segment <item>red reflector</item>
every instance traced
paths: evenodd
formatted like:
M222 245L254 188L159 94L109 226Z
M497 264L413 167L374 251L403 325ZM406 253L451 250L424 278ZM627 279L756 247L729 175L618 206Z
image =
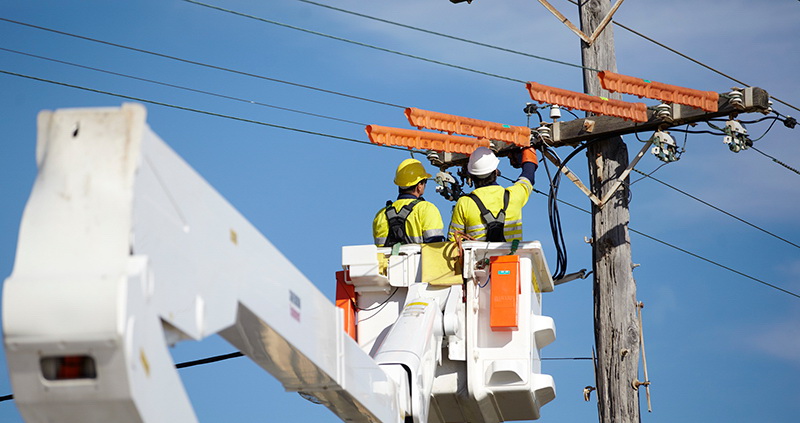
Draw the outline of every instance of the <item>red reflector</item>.
M46 357L42 358L40 362L43 377L48 380L92 379L96 379L96 368L94 359L86 355L81 355L77 356L68 356Z

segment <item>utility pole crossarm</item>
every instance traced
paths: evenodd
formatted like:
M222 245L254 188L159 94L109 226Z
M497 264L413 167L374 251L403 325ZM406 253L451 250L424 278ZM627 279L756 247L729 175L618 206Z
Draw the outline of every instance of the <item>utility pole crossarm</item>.
M658 111L647 109L648 120L643 123L634 122L610 116L595 116L569 121L555 122L552 126L552 142L548 140L548 145L555 147L579 144L577 143L594 138L616 136L640 132L656 131L692 123L706 121L713 118L725 117L739 113L751 113L756 112L765 113L770 109L769 96L766 90L756 87L751 87L743 90L743 107L736 107L732 98L725 93L720 96L718 111L714 112L707 112L697 108L676 104L669 105L672 119L666 120L659 117Z

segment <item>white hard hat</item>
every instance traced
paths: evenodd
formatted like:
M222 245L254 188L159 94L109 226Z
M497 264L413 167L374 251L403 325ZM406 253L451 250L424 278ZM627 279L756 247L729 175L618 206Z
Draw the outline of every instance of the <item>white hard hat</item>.
M473 176L480 178L485 177L497 169L500 161L490 149L482 146L477 148L470 156L467 167L468 172Z

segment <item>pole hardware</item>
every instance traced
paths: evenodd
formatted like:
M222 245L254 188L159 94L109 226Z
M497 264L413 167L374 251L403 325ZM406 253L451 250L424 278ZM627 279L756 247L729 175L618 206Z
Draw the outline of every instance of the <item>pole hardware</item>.
M650 393L650 380L649 380L644 341L643 331L642 316L642 310L644 306L644 302L637 302L636 306L638 310L638 317L641 355L642 359L645 382L640 383L633 388L637 389L641 385L645 385L646 389L646 394L648 406L648 412L652 412L652 409ZM638 379L634 381L638 383Z
M748 137L747 132L743 125L737 120L732 119L727 121L724 130L725 135L723 139L723 142L728 145L729 149L733 152L737 153L740 151L745 150L752 146L753 144L752 140Z
M679 160L680 157L675 140L670 136L668 132L659 130L655 132L649 140L654 146L651 151L653 155L663 162L668 163Z
M596 388L592 386L587 386L583 389L583 393L584 399L586 402L590 401L590 396L591 392L596 390Z

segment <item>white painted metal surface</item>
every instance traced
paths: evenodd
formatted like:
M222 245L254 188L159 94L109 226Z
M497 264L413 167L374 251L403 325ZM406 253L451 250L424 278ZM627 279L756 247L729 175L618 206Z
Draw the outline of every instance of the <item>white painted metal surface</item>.
M553 377L541 373L540 350L556 339L553 319L542 315L541 293L553 291L554 286L539 242L521 242L515 252L520 258L521 289L518 295L518 330L494 332L489 325L489 301L492 285L488 279L490 267L479 269L477 264L492 256L511 254L512 243L463 242L463 285L434 287L422 280L420 245L402 245L396 255L390 249L367 246L343 246L343 266L358 275L352 282L357 293L358 315L357 337L359 345L384 366L402 364L411 387L408 398L415 422L456 422L465 421L479 423L539 419L541 407L556 396ZM388 265L383 272L379 263L378 256L384 256ZM390 371L399 382L402 372L393 367ZM431 319L441 319L439 326L430 326ZM433 375L419 370L427 368L434 369Z
M329 301L252 226L146 126L144 108L126 104L122 108L62 110L40 114L37 159L40 170L22 220L14 271L3 287L4 339L16 403L27 422L190 422L197 421L168 352L168 343L183 339L200 339L217 332L281 381L287 389L302 390L316 396L345 421L400 422L395 383L341 329L341 315ZM42 376L42 357L89 356L97 363L95 376L49 380Z

